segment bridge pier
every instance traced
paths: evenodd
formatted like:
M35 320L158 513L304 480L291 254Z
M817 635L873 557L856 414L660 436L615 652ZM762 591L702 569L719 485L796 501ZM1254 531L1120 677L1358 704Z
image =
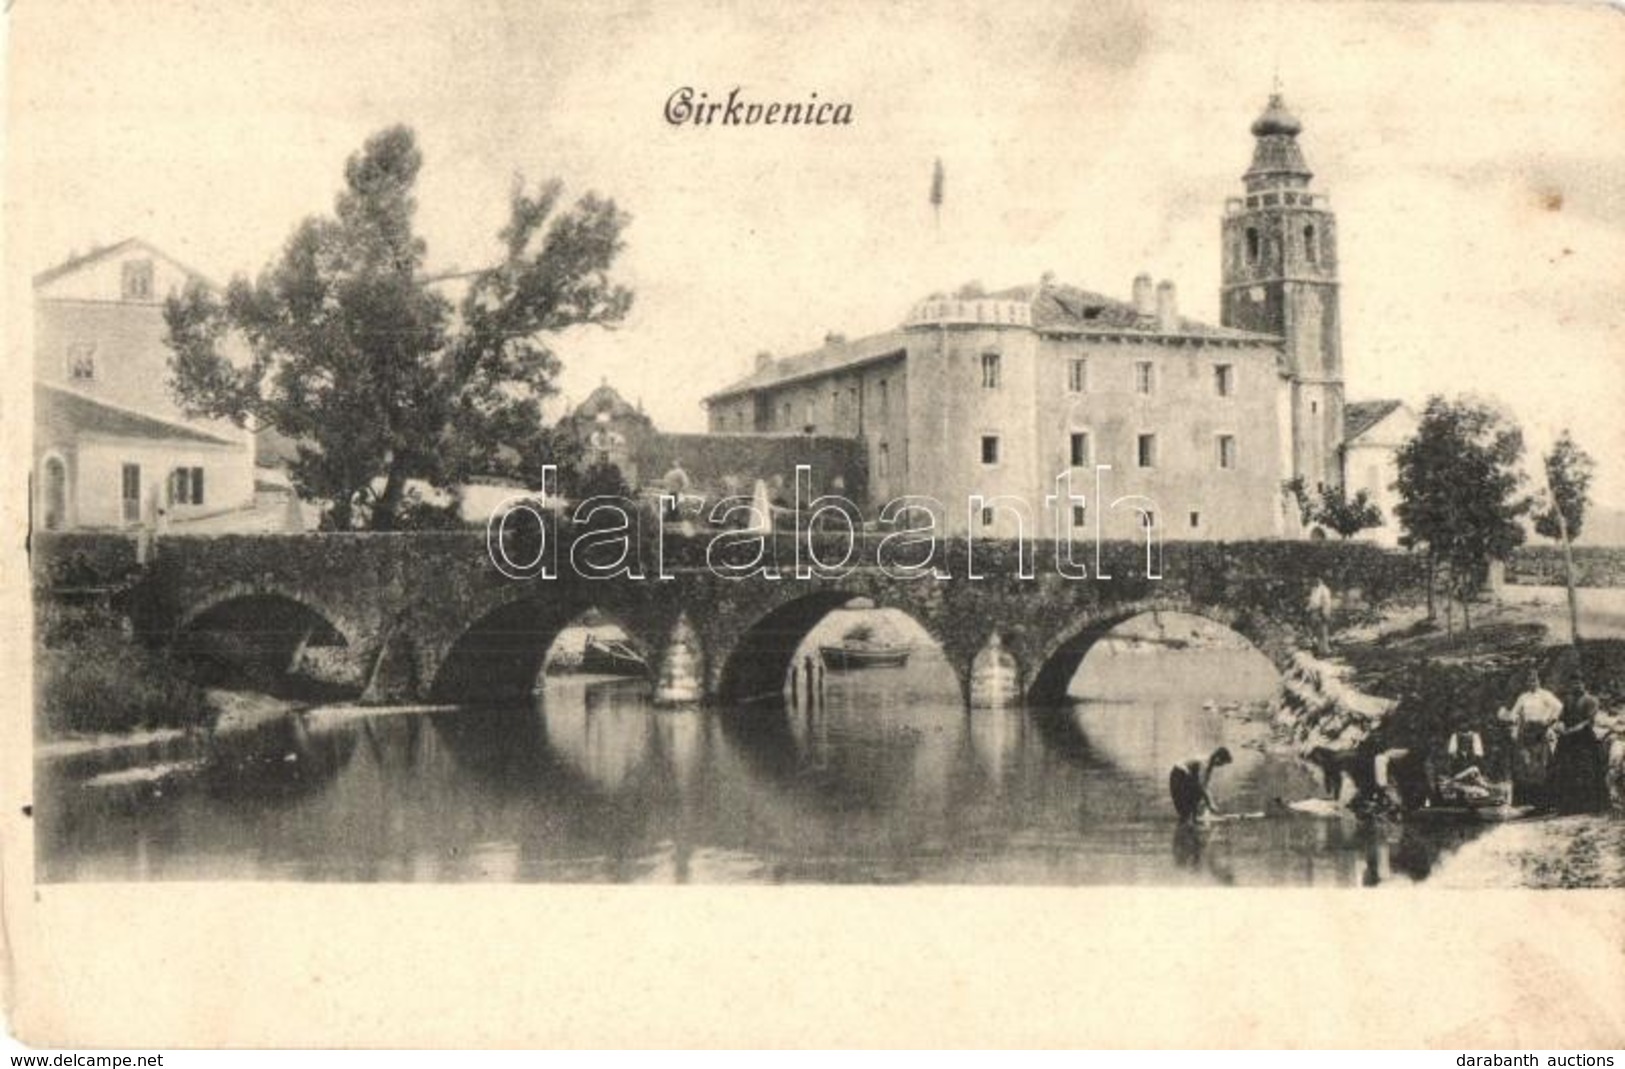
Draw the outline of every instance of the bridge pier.
M689 621L686 613L680 613L660 655L655 675L653 697L656 707L675 708L693 705L703 697L705 679L704 660L698 637Z
M968 704L973 709L993 709L1017 706L1023 704L1024 692L1020 666L1015 657L1003 644L1000 634L996 630L970 665Z

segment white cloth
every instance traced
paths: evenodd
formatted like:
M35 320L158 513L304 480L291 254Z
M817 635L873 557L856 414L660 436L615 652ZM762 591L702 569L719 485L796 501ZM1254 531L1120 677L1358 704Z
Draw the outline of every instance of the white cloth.
M1521 694L1510 711L1509 719L1515 723L1522 723L1536 725L1545 725L1553 723L1562 715L1562 703L1556 696L1542 687Z
M1328 587L1323 583L1317 583L1311 592L1308 603L1308 607L1311 613L1323 615L1329 614L1332 608L1332 596Z

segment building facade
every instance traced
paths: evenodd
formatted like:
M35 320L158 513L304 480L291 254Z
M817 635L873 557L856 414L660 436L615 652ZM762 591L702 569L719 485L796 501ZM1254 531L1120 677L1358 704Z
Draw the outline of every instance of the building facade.
M148 244L135 238L74 258L34 279L35 352L34 521L45 529L126 527L145 524L198 522L252 507L254 500L253 447L248 433L226 421L192 419L182 412L170 392L163 300L202 277Z
M1383 524L1357 533L1355 537L1392 547L1397 545L1401 531L1397 516L1398 494L1395 486L1398 476L1397 451L1418 429L1419 417L1409 406L1398 400L1351 402L1346 409L1347 432L1341 455L1343 489L1351 497L1361 492L1382 512Z
M1166 538L1233 539L1298 535L1300 520L1282 485L1296 475L1311 487L1340 483L1344 417L1335 220L1323 195L1309 189L1311 178L1296 140L1301 126L1275 95L1252 129L1256 144L1243 195L1228 201L1222 220L1221 324L1211 326L1180 316L1176 286L1140 274L1125 301L1051 281L989 293L971 289L919 301L897 330L852 341L831 334L817 350L781 359L760 355L754 373L706 399L712 432L841 435L861 439L867 451L873 505L910 494L938 500L945 529L1011 536L1137 537L1149 523Z

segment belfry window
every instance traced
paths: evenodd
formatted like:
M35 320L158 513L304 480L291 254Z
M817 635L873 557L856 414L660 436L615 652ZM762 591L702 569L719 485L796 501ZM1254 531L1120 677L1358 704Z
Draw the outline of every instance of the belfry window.
M982 386L988 389L996 389L1000 387L1001 369L1000 353L995 352L985 352L981 356Z
M1259 234L1256 228L1248 227L1245 233L1245 255L1247 264L1254 265L1258 263L1260 251L1260 241Z
M1313 225L1306 225L1303 229L1303 242L1306 261L1311 264L1318 264L1318 252L1315 229Z

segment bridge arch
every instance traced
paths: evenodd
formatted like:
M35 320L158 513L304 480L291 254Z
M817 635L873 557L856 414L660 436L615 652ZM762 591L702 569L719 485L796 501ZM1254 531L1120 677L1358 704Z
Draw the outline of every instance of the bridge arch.
M710 692L719 702L730 706L780 697L795 654L816 627L831 613L851 606L900 612L918 626L951 664L963 699L968 685L968 664L957 658L930 616L913 611L908 603L875 598L872 591L844 586L807 591L776 606L714 643Z
M309 591L274 583L256 582L235 582L212 590L200 597L194 598L176 620L171 630L171 638L177 637L194 628L204 618L233 603L255 600L281 601L292 604L321 619L342 637L347 645L361 645L361 629L340 606L329 603L326 599Z
M357 682L357 667L366 643L362 631L341 609L307 593L273 584L243 582L221 587L194 601L177 619L169 634L170 649L181 656L233 666L237 669L276 676L290 672L318 651L329 651L318 672L324 683L346 686Z
M1128 620L1150 613L1177 613L1201 618L1220 625L1243 637L1280 669L1288 663L1294 644L1291 628L1256 615L1238 613L1222 607L1197 603L1181 598L1136 601L1112 606L1104 611L1084 614L1070 621L1039 646L1034 657L1035 666L1029 669L1026 699L1029 705L1037 707L1059 706L1066 702L1069 685L1083 660L1095 643Z
M429 640L426 655L429 665L422 677L429 681L428 694L435 701L482 703L521 701L530 696L561 633L594 612L617 627L626 635L625 642L650 666L651 676L662 648L659 622L597 602L580 591L574 596L553 599L529 594L492 600L468 616L462 627Z

